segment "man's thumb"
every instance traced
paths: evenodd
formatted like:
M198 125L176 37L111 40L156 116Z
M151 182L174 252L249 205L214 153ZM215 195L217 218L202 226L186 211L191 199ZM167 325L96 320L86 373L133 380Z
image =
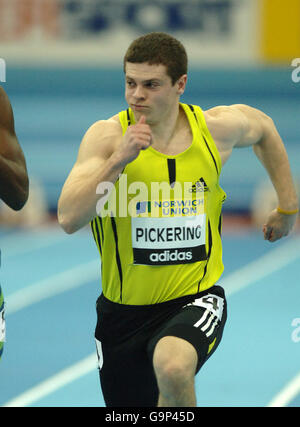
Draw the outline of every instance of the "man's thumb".
M146 124L146 117L143 115L142 115L139 120L138 123L139 124Z

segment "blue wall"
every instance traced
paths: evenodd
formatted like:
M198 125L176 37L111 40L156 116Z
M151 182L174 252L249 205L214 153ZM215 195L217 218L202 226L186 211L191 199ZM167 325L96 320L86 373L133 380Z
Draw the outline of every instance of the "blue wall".
M122 69L40 69L29 69L11 68L8 63L7 74L7 82L2 84L10 97L14 110L17 134L26 156L29 174L39 180L45 190L49 208L55 211L61 188L75 160L80 142L87 128L97 120L106 118L127 107L123 97L124 87ZM219 105L226 105L234 103L245 103L261 109L272 117L285 143L290 159L293 172L296 178L300 177L299 120L300 114L300 83L294 83L291 78L291 69L254 68L250 69L207 69L200 70L191 69L187 89L182 99L183 102L198 104L204 109ZM229 198L224 206L224 211L248 211L255 187L268 176L250 149L234 150L233 158L224 166L221 183Z

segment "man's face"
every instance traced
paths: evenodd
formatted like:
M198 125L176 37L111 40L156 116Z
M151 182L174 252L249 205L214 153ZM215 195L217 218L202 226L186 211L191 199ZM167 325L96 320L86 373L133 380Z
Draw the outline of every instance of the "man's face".
M186 76L182 76L173 87L171 79L167 74L165 65L150 65L147 63L134 63L126 62L126 86L125 97L129 106L133 111L137 121L143 114L146 118L148 124L154 124L162 120L166 117L171 110L176 107L179 100L179 96L183 93L186 80Z

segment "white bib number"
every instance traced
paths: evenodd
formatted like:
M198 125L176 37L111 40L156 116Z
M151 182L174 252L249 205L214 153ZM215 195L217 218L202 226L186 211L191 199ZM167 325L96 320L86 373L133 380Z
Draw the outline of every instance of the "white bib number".
M206 214L200 214L192 217L185 216L168 218L132 217L132 244L135 264L154 265L182 264L187 263L192 263L206 259L206 252L205 248L206 236Z

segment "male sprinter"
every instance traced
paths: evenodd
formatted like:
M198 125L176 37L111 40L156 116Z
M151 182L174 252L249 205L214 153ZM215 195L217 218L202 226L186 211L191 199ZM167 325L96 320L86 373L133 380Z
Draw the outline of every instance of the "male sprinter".
M19 143L15 132L13 112L10 102L7 95L2 87L0 87L0 199L6 203L10 207L16 211L22 209L28 199L29 183L24 155ZM0 285L0 359L3 351L3 343L5 339L4 301Z
M196 406L194 376L219 345L226 319L226 302L223 289L217 284L223 270L221 251L221 207L226 195L219 185L219 177L222 166L229 158L233 148L251 146L269 174L278 196L278 208L271 212L263 229L264 237L272 243L290 233L296 221L298 204L285 148L272 120L265 113L246 105L219 106L203 112L199 106L187 105L179 101L187 83L187 57L185 49L179 41L164 33L150 33L132 42L124 58L127 110L92 125L84 137L79 150L78 158L64 185L59 201L58 216L60 224L67 233L72 233L90 223L102 259L102 283L103 293L97 301L98 320L95 333L98 353L102 391L107 406ZM168 184L169 195L152 192L154 184ZM109 198L103 188L108 183L112 183ZM124 206L129 208L124 216Z

